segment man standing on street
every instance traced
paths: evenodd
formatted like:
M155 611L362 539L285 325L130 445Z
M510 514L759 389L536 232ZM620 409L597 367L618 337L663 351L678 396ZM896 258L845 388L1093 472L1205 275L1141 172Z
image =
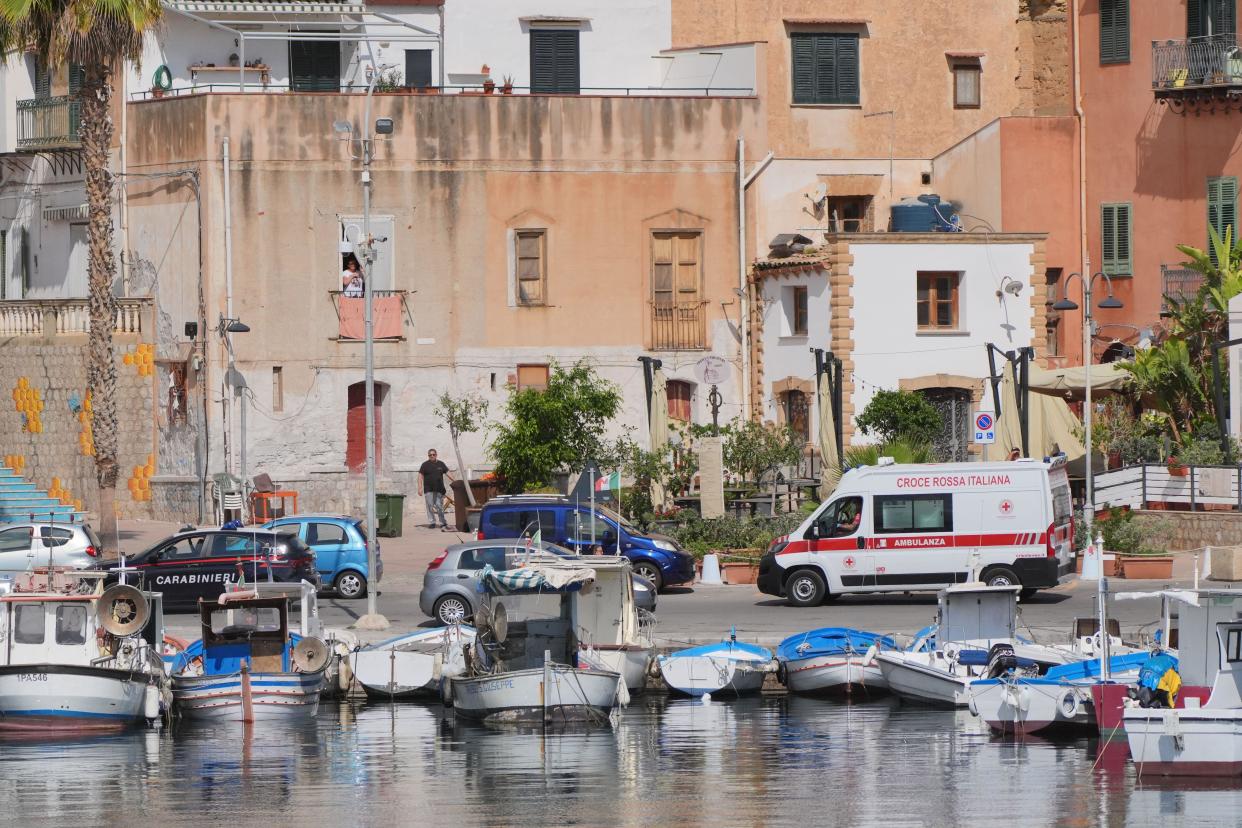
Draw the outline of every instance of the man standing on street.
M444 509L444 500L446 492L444 480L447 476L451 483L452 478L448 468L439 458L435 449L428 451L428 459L419 468L419 494L424 496L429 523L427 528L434 528L438 525L443 530L449 530Z

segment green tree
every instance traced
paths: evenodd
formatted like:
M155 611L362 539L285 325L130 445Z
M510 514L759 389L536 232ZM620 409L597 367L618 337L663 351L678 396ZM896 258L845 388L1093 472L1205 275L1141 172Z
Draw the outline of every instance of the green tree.
M603 468L621 468L623 459L631 452L627 429L620 437L608 438L604 432L620 411L622 399L619 386L600 377L586 361L580 361L568 369L552 363L546 388L515 390L505 402L506 419L496 424L490 454L508 491L520 492L552 485L556 472L580 472L593 459Z
M787 426L764 425L754 420L735 421L724 435L723 459L726 469L759 483L765 474L775 471L782 466L796 464L801 460L804 444L803 439ZM771 490L774 498L776 481L773 473Z
M879 438L883 442L890 442L900 438L906 438L915 442L931 445L944 426L940 414L921 394L905 391L880 390L874 395L855 422L863 433Z
M446 389L437 399L434 412L443 421L436 426L448 429L458 468L458 473L464 481L468 502L473 506L475 502L471 486L465 476L465 469L459 445L459 439L462 434L478 432L484 424L489 405L488 401L476 393L454 396Z
M113 177L109 169L109 155L114 132L112 114L113 72L119 63L140 58L145 33L159 21L162 11L159 0L0 0L0 53L30 50L49 71L76 64L82 67L83 81L78 95L81 104L79 134L83 151L88 211L89 351L88 386L91 394L96 478L98 484L102 542L106 553L115 554L118 542L114 491L119 473L116 397L116 373L112 335L116 311L113 283L116 270L112 219Z

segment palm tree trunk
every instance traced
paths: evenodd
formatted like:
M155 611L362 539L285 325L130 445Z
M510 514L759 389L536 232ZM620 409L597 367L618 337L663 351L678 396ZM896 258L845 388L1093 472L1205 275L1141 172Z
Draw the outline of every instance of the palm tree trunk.
M84 82L80 92L81 108L80 138L83 146L88 211L89 269L89 315L90 319L88 381L92 404L92 431L94 440L96 475L99 490L100 532L105 555L115 555L119 546L115 505L115 491L118 475L118 447L116 397L117 378L112 340L116 314L116 302L113 290L115 270L112 205L113 179L109 167L110 147L114 131L110 106L112 92L110 67L99 64L86 66Z

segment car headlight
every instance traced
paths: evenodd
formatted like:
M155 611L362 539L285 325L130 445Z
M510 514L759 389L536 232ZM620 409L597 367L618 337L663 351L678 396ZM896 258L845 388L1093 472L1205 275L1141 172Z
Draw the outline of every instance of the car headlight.
M678 551L677 545L673 542L661 540L656 540L652 543L656 548L672 552Z

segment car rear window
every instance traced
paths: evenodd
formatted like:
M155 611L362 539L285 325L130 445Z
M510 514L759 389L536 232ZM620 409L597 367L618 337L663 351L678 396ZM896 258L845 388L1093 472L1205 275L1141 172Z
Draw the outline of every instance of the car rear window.
M1072 504L1070 487L1067 482L1065 485L1059 485L1052 488L1052 499L1054 523L1058 525L1070 522L1072 518Z
M68 543L72 539L73 535L71 530L61 527L40 527L40 535L46 546L62 546Z

